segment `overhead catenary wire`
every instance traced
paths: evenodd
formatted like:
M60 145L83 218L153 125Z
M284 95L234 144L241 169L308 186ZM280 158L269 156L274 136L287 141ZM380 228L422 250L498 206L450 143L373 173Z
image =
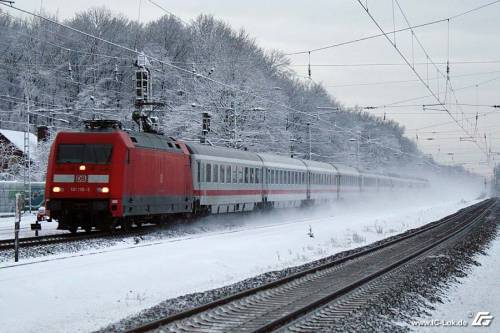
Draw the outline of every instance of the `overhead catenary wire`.
M262 100L279 107L302 114L308 117L315 118L317 116L301 110L296 109L267 98L261 96L253 92L238 88L226 83L218 81L209 77L198 73L194 73L189 70L172 64L151 56L146 55L152 60L190 75L194 75L194 76L225 87L231 90L251 96L257 99ZM129 47L105 39L80 30L32 12L13 6L7 6L7 7L41 19L56 25L63 27L72 31L94 39L115 47L125 50L134 54L139 54L140 52ZM396 151L399 153L419 158L422 156L402 151L393 147L384 146L375 142L375 144L388 149ZM353 135L356 135L353 130L344 128L335 124L333 124L335 128L340 129ZM326 122L327 126L332 126L332 123ZM430 164L434 167L436 165Z
M347 63L327 64L329 63L321 64L310 64L311 67L359 67L382 66L407 66L406 62L400 63L391 62L389 63ZM483 64L495 64L500 63L500 60L496 59L492 59L488 60L472 60L468 61L464 60L450 61L449 64L460 65ZM414 62L411 64L415 65L428 66L428 62L418 61L420 62ZM309 66L309 64L290 64L289 67L305 67ZM437 65L445 65L449 63L445 61L434 61L433 63Z
M362 3L360 0L357 0L360 5L378 28L384 35L387 40L401 57L408 66L415 74L417 77L423 84L431 94L446 111L459 127L461 127L468 136L472 136L468 132L453 115L442 103L438 96L435 93L429 86L421 76L409 62L408 60L398 47L394 44L377 21L373 16ZM477 146L481 150L488 156L488 152L484 150L482 146L476 141L474 141Z
M406 28L399 29L387 32L389 34L401 32L419 28L440 23L461 17L462 16L498 3L500 2L500 0L496 0L468 10L445 18L436 20L413 26ZM287 56L303 54L306 54L310 52L316 52L350 44L384 36L384 34L380 33L352 40L334 44L328 45L322 47L314 48L307 50L286 53L283 55ZM365 8L365 7L361 2L360 4ZM367 13L369 11L366 9Z

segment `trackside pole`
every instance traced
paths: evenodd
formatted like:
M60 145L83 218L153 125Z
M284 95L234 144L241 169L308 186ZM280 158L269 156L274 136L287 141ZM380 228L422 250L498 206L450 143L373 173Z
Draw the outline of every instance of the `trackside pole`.
M19 235L20 225L21 215L21 211L23 204L23 199L21 194L20 193L16 193L16 197L15 216L15 230L14 228L15 234L14 240L15 256L15 262L18 262L19 256Z

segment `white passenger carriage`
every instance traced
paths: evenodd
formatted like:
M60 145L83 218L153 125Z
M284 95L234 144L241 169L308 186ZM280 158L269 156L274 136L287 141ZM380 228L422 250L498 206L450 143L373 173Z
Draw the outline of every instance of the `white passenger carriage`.
M338 179L339 187L340 198L350 198L358 196L361 191L362 187L362 180L360 172L356 168L342 165L338 164L335 164L338 173L339 181Z
M316 203L327 202L336 199L338 194L338 190L336 180L338 173L335 167L331 164L308 160L304 160L305 165L306 164L309 176L309 189L308 198Z
M307 167L303 160L286 157L282 156L263 153L257 153L263 162L264 172L266 175L264 186L264 202L268 205L276 208L293 207L298 207L302 205L304 201L308 199L307 192L308 188L307 179Z
M263 199L262 194L262 188L263 184L262 173L263 162L257 154L238 150L197 144L187 144L192 153L191 158L193 185L193 192L199 207L207 210L212 213L222 213L253 210L256 205L261 203Z
M361 185L363 194L364 193L374 193L379 192L379 181L380 175L371 173L363 173L361 177L362 181Z
M382 192L391 192L399 189L428 187L427 181L423 179L360 172L357 168L336 164L299 159L264 153L255 153L227 148L196 144L186 144L191 153L192 178L195 212L210 213L214 214L252 210L256 208L274 208L297 207L317 203L323 203L342 198L349 199L359 199L363 195Z

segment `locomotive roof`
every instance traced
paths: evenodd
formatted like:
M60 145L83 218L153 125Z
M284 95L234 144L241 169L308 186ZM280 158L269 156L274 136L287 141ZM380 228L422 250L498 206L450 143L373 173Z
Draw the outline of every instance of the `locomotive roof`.
M193 154L210 156L227 158L234 159L255 161L262 162L256 153L229 148L213 146L194 143L186 143L186 145Z
M169 151L182 151L182 149L177 142L173 139L169 137L152 133L139 132L133 131L125 131L129 136L132 142L138 147L166 150Z

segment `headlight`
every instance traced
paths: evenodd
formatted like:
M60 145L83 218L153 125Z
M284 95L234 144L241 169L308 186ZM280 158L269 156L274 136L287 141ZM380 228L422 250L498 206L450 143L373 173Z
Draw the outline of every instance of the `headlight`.
M103 187L101 188L97 188L97 192L102 193L109 193L109 188L107 187Z
M86 166L84 165L80 165L79 168L80 171L85 171L86 170Z
M55 193L59 193L63 191L63 188L56 186L52 188L52 191Z

